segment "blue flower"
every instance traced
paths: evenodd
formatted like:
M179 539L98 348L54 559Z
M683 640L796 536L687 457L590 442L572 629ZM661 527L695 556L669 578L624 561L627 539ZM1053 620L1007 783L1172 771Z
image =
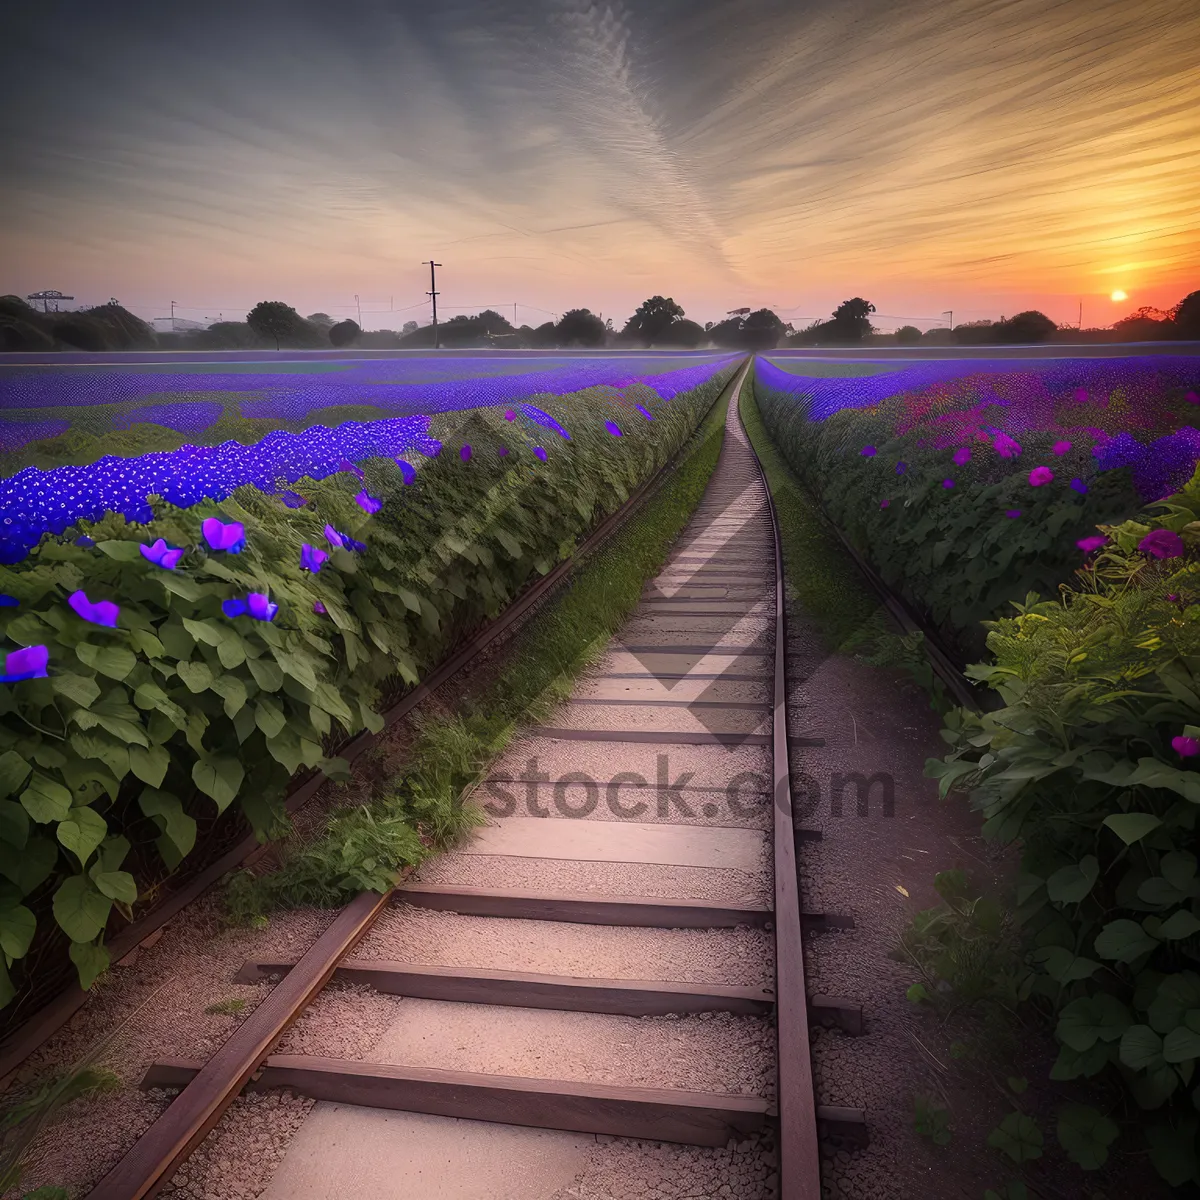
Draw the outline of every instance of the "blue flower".
M306 498L291 490L286 490L281 493L281 498L286 506L294 509L306 506L309 502Z
M9 652L5 657L4 672L0 677L0 682L11 683L29 679L46 677L49 653L46 645L35 645Z
M119 614L119 607L115 602L101 600L92 603L81 589L68 596L68 604L82 619L103 626L115 628Z
M245 600L236 598L222 601L222 609L225 615L231 619L244 615L248 615L257 620L269 622L273 620L278 610L278 605L270 601L268 595L261 593L250 593Z
M211 548L216 551L227 551L231 553L238 553L245 547L245 536L243 523L237 522L226 524L214 517L205 520L202 524L203 535Z
M368 514L373 514L379 511L383 504L383 500L369 495L364 489L355 496L356 503Z
M171 570L175 569L184 552L182 548L170 548L165 540L160 538L151 546L140 544L141 555L149 561L165 569Z
M416 471L414 467L406 461L397 459L396 462L401 472L404 484L409 485L415 481L416 477Z
M303 543L301 553L301 569L314 573L318 572L328 556L326 552L307 543Z

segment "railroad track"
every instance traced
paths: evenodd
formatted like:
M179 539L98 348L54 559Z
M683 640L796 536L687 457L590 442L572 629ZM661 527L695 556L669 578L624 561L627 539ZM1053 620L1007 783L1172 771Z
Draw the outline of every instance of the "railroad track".
M848 1033L862 1032L861 1010L850 1000L806 995L801 934L853 922L802 910L788 763L782 561L771 499L736 409L748 366L735 383L721 458L701 505L625 631L550 726L534 729L496 765L486 786L495 819L468 843L389 895L361 894L298 961L247 962L237 980L281 979L208 1062L164 1061L152 1065L142 1086L180 1090L174 1101L90 1194L92 1200L136 1200L157 1194L243 1089L282 1087L319 1100L521 1126L710 1147L775 1130L777 1194L785 1200L816 1200L820 1195L819 1137L862 1145L867 1131L860 1111L822 1108L815 1103L809 1051L810 1024L838 1024ZM452 1035L486 1011L500 1046L526 1010L541 1010L564 1036L610 1037L632 1019L665 1016L697 1019L722 1013L729 1046L707 1037L705 1078L737 1076L746 1045L772 1043L775 1051L761 1092L681 1084L666 1053L665 1027L647 1034L650 1055L634 1082L453 1069L427 1062L372 1062L271 1053L284 1032L334 977L436 1007L422 1011ZM571 945L572 954L604 964L594 926L628 934L633 951L610 976L556 974L514 961L510 931L520 926L525 944ZM655 971L705 937L756 937L774 953L774 963L734 957L746 976L713 981L699 972ZM372 925L399 927L438 914L440 962L386 960L372 940ZM521 780L515 766L526 757L548 768ZM697 881L724 879L724 890Z

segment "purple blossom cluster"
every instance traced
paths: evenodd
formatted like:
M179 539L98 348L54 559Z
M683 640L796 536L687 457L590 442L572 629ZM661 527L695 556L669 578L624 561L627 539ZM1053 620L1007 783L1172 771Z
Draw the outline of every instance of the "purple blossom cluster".
M215 401L187 401L143 406L120 413L113 419L113 429L123 430L139 423L151 423L185 433L199 433L215 424L223 415L225 406Z

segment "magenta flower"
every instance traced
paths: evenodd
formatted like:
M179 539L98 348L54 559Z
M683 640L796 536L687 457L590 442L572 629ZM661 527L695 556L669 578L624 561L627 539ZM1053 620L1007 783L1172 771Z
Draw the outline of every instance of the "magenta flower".
M227 551L231 553L239 553L245 546L244 526L239 521L227 524L214 517L205 520L202 524L202 533L211 548L215 551Z
M248 615L257 620L269 622L273 620L278 610L278 605L270 601L268 596L262 593L250 593L245 600L239 599L230 599L222 602L222 609L227 617L232 618L243 615Z
M343 458L339 463L337 470L340 472L346 472L354 474L361 480L366 477L362 469L347 459Z
M1200 740L1189 736L1181 735L1173 738L1171 744L1178 755L1185 758L1195 757L1200 754Z
M505 446L500 446L498 449L498 455L501 457L506 457L509 453L509 449Z
M1074 395L1075 402L1079 404L1085 404L1088 400L1088 393L1086 389L1081 387L1075 390Z
M96 602L91 602L82 590L77 590L68 597L68 604L82 619L105 627L116 628L120 607L114 602L101 600Z
M313 573L319 572L323 563L328 557L326 552L307 543L303 543L301 553L301 569Z
M1006 517L1010 519L1016 519L1022 516L1022 510L1014 509L1006 510Z
M1200 396L1194 391L1190 391L1185 394L1185 399L1188 403L1195 404L1200 404Z
M327 610L321 601L315 601L313 604L313 613L319 615L327 615Z
M382 499L370 496L364 489L355 496L356 503L369 515L379 511L383 504Z
M1157 529L1148 534L1141 541L1138 546L1138 550L1159 559L1179 557L1184 554L1184 544L1178 534L1165 529Z
M164 539L159 538L150 546L140 544L140 551L144 558L164 569L172 570L176 568L184 552L183 548L173 548L168 546Z
M997 433L993 441L994 448L1002 457L1007 458L1018 456L1021 452L1021 447L1014 439L1003 433Z
M404 484L409 485L415 481L416 475L416 471L414 467L406 461L397 459L396 462L401 472Z
M464 463L470 460L472 453L472 447L468 444L464 443L460 450L460 458Z
M610 420L605 420L605 427L607 431L611 436L618 437L622 437L622 431L616 423Z
M1077 547L1087 553L1092 553L1107 544L1108 538L1103 535L1094 535L1077 541Z
M1051 482L1054 477L1053 473L1048 467L1040 466L1033 469L1030 473L1028 479L1030 485L1036 487L1043 486Z
M861 456L870 458L875 456L877 452L875 445L868 445L863 447L860 452Z
M883 499L880 503L880 509L887 509L890 505L890 499Z
M46 678L49 654L47 645L35 645L9 652L5 657L4 672L0 676L0 682L9 683L38 678Z
M1069 486L1076 492L1080 494L1087 494L1088 488L1086 484L1079 478L1073 478L1070 482Z
M1069 441L1061 440L1055 442L1052 448L1052 452L1058 457L1069 452L1072 445Z
M547 461L547 453L544 448L535 445L533 452L536 458L543 462Z
M1179 601L1179 595L1176 593L1171 593L1166 595L1165 599L1169 602L1176 603Z
M943 489L952 489L955 485L955 480L948 478L943 480L942 485Z
M958 465L964 465L971 460L971 450L967 447L961 447L954 452L953 461Z
M515 420L515 415L516 415L514 410L508 409L504 414L504 419L511 422L511 421Z

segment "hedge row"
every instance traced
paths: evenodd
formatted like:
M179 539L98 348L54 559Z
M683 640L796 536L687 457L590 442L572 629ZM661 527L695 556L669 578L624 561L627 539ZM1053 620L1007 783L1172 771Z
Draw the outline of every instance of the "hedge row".
M195 845L197 821L231 809L245 815L262 841L286 831L283 801L291 777L305 767L336 775L345 765L330 753L342 738L381 726L380 696L417 682L465 633L498 614L529 580L571 554L578 540L676 452L710 407L735 368L731 365L705 384L664 403L646 389L638 397L652 420L626 401L564 398L545 407L571 434L534 456L547 431L490 409L458 415L462 423L408 485L394 460L371 460L350 471L292 485L308 502L296 510L248 487L221 503L174 510L150 498L156 519L141 526L115 516L44 539L26 560L0 571L0 623L11 647L47 647L46 677L14 678L30 667L29 655L8 653L0 703L0 1006L25 984L21 964L30 949L62 931L84 987L109 963L103 940L116 912L130 920L141 881L179 866ZM244 530L244 547L216 551L201 527L212 519ZM173 569L155 564L142 553L159 539L185 551ZM369 517L354 497L362 493L383 502ZM319 565L305 544L329 555Z

